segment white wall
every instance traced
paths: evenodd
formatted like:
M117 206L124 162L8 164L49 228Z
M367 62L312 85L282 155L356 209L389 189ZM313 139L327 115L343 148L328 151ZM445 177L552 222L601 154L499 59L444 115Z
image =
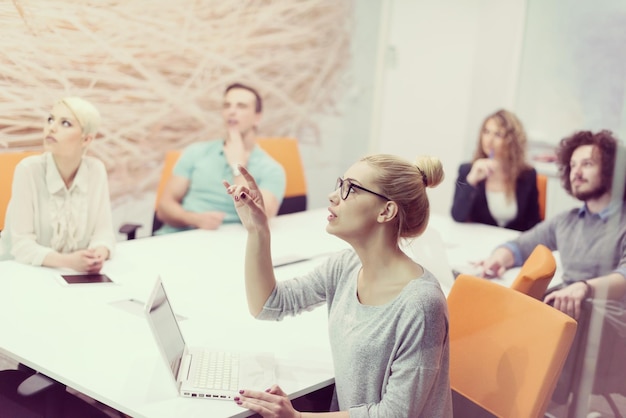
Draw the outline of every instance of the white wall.
M381 15L385 1L375 0L359 0L353 2L354 11L352 47L350 57L346 57L350 62L350 68L345 80L346 89L344 99L339 108L337 117L324 117L320 124L323 128L321 145L315 146L302 146L304 161L307 172L307 183L309 191L309 209L328 206L328 194L333 190L337 177L342 176L347 168L367 153L371 126L369 122L373 116L376 73L377 69L379 32L381 24Z
M423 154L431 154L440 157L446 171L446 181L430 192L432 211L440 213L448 213L452 202L457 169L461 162L469 159L477 140L479 127L485 116L501 107L512 109L515 99L520 55L524 28L526 0L449 0L442 2L435 0L389 0L391 8L386 56L386 69L380 81L382 85L381 101L377 104L381 117L378 139L373 142L371 151L398 154L411 158Z

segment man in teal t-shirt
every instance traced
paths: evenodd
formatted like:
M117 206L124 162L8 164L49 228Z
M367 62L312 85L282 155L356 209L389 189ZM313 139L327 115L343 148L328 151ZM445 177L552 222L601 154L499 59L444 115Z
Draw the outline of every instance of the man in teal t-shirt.
M164 223L163 227L158 230L158 234L162 234L196 228L205 229L217 229L222 223L239 222L232 199L224 190L222 179L232 184L245 184L245 180L240 174L237 166L244 166L256 179L262 194L267 213L272 217L277 214L284 195L286 180L284 168L256 144L257 126L261 118L262 110L262 98L252 87L237 83L227 87L224 96L222 114L227 132L227 138L192 144L185 149L174 167L172 175L157 206L157 217Z

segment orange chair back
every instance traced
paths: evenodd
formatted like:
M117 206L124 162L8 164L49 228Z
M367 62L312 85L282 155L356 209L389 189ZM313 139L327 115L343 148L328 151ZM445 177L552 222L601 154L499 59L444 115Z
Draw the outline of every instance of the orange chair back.
M538 197L540 217L541 221L545 219L546 210L547 190L547 175L537 174L537 181Z
M511 288L539 300L543 300L543 297L556 271L556 261L551 250L545 246L540 244L533 251L522 267L516 278L512 284Z
M28 156L37 154L40 152L28 151L22 152L12 152L0 153L0 230L4 229L4 225L7 207L11 197L13 176L16 165L24 158Z
M447 299L448 303L450 328L450 377L453 390L498 417L515 418L538 418L543 416L551 397L575 335L577 324L572 318L546 304L506 287L481 278L462 274L457 277Z
M155 203L155 211L157 207L163 192L172 174L175 165L180 156L181 151L177 150L171 150L166 153L164 161L160 179L157 188Z
M303 165L297 140L293 138L259 138L257 141L258 145L283 166L286 176L286 186L284 198L278 213L279 215L306 210L307 204L307 189Z

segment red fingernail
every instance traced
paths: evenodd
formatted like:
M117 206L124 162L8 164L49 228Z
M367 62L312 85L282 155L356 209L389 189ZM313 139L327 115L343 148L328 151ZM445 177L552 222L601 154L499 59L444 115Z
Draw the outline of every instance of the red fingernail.
M242 199L246 199L246 194L244 193L242 193L241 196Z
M243 394L244 392L244 390L239 390L239 392L238 390L239 394Z

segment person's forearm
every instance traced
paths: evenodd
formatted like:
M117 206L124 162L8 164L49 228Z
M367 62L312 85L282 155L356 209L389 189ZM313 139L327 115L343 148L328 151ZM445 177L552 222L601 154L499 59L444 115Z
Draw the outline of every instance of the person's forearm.
M70 267L69 255L56 252L57 251L50 251L45 257L41 265L47 267L60 268L66 268Z
M263 196L265 211L268 217L273 217L277 216L280 206L278 201L274 195L266 190L261 192Z
M169 202L167 203L162 203L157 210L157 217L165 224L175 227L181 227L196 226L195 218L196 214L185 210L179 202Z
M261 311L265 303L276 285L271 256L271 243L269 227L266 223L266 225L257 230L249 232L246 246L245 265L245 278L246 292L249 310L252 315L256 317Z
M489 278L502 277L506 270L513 266L515 262L515 258L512 252L504 246L500 246L494 251L489 258L481 262L483 277Z
M305 412L301 412L300 418L349 418L349 412L347 411L339 411L335 412L319 413Z
M587 284L592 288L594 298L607 299L622 299L626 293L626 279L620 273L613 273L587 280Z
M498 253L498 257L501 261L501 266L507 269L508 269L514 266L515 262L515 259L513 253L507 248L503 247L499 247L494 251Z

